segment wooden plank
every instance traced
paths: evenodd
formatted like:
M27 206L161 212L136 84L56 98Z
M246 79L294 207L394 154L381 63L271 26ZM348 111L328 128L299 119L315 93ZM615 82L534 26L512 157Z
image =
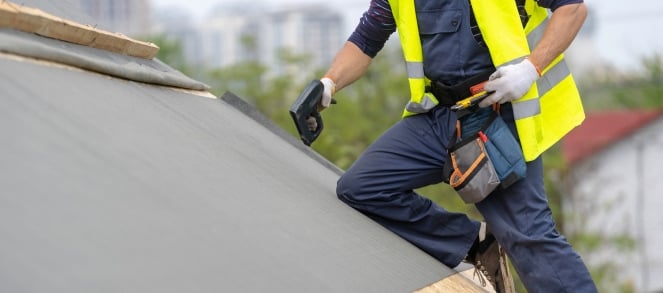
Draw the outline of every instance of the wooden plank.
M485 293L490 292L491 288L488 290L481 287L480 285L469 279L460 273L458 273L445 278L439 281L428 286L415 291L412 293L444 293L453 292L476 293Z
M473 266L467 269L461 270L457 273L426 287L413 292L414 293L435 293L458 292L475 292L494 293L497 291L488 283L483 284L475 274L481 272L476 272ZM516 293L514 281L510 273L506 281L505 286L505 293ZM504 266L500 269L509 271L508 262L506 262Z
M152 43L139 41L128 37L122 34L110 32L61 18L47 13L41 10L16 4L8 1L2 1L0 4L0 27L8 27L14 29L68 42L113 52L146 59L153 59L159 51L159 47Z

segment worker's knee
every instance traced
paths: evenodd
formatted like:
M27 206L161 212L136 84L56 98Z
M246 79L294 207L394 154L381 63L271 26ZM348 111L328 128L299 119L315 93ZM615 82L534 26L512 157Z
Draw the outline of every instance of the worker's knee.
M341 176L337 182L336 194L339 199L349 205L355 207L366 204L374 199L377 195L370 191L371 183L361 179L363 177L353 175L352 171L350 170Z
M336 193L338 198L342 201L347 203L354 202L358 200L355 195L358 194L357 189L358 185L356 181L352 176L348 176L348 173L344 173L337 181Z

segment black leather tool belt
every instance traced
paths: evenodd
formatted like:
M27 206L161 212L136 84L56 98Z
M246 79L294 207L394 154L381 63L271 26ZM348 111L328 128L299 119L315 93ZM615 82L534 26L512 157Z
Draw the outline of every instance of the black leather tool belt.
M431 85L425 90L431 93L438 99L440 107L449 107L453 105L457 102L468 97L472 96L470 89L473 86L488 80L493 71L491 70L471 77L457 84L450 86L438 81L431 81Z

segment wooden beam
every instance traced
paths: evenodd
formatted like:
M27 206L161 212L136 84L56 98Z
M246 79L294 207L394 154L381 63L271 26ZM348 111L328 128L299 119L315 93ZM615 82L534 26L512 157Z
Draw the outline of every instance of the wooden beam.
M452 292L475 293L481 293L494 292L491 287L485 289L478 284L471 280L466 277L460 273L458 273L447 277L439 281L428 286L415 291L412 293L445 293Z
M41 10L16 4L11 2L2 0L0 3L0 27L6 27L26 32L33 33L46 37L126 55L148 59L154 58L159 51L159 47L152 43L135 40L119 33L114 33L95 28L89 25L85 25L49 14Z

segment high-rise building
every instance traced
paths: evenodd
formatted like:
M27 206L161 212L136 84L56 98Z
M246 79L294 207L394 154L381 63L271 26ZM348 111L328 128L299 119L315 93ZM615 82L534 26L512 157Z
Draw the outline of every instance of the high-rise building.
M114 32L118 32L130 36L139 36L148 34L150 31L151 21L150 17L151 13L149 0L77 0L83 10L93 19L98 22L93 24L100 28Z
M227 9L219 9L211 14L211 16L199 24L196 30L195 39L190 36L184 41L195 42L192 44L185 44L184 48L188 60L195 64L199 64L209 68L225 67L246 60L263 61L260 55L260 47L262 46L260 26L261 19L264 18L265 13L252 11L238 10L229 8Z
M278 52L283 49L293 54L311 56L311 66L317 67L325 67L329 65L343 42L344 26L343 19L338 12L317 5L313 5L270 13L263 21L260 31L261 53L264 63L276 65L273 69L278 72L288 69L281 66L278 61Z
M272 73L282 73L289 70L311 70L329 65L335 54L342 44L346 33L342 15L336 11L318 5L314 6L294 6L290 8L276 10L246 9L240 6L226 6L217 8L206 19L195 25L186 29L163 26L167 35L174 36L182 42L185 58L190 64L210 68L218 68L249 60L258 61L268 67ZM306 69L289 67L282 64L280 55L284 51L296 56L305 56L311 58Z

